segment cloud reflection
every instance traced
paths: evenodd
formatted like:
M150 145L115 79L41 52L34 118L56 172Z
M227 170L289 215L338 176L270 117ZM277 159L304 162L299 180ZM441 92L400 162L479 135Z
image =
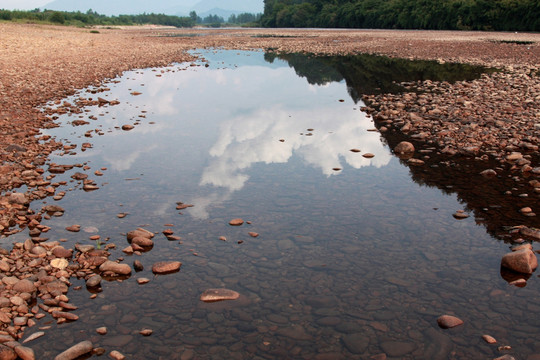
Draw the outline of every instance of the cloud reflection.
M356 169L366 166L380 167L389 163L391 156L381 143L378 133L367 131L373 127L372 121L359 111L347 111L339 113L333 105L323 109L317 107L301 110L297 109L292 111L277 106L273 108L260 109L251 113L237 116L221 124L219 137L209 151L211 158L209 165L204 169L200 182L201 186L209 185L220 189L206 197L192 200L197 204L198 211L190 213L197 218L207 218L206 207L217 202L222 202L229 198L232 192L240 190L249 179L247 171L254 163L286 163L295 155L300 156L305 163L320 169L325 176L340 175L333 168L345 168L345 164ZM361 155L368 152L374 154L375 158L365 158ZM361 148L361 153L350 152L352 148Z

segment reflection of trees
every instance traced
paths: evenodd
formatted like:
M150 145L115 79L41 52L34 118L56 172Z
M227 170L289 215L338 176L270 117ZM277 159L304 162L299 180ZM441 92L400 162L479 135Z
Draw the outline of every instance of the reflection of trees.
M309 83L321 85L334 81L338 82L345 79L349 93L355 102L359 101L362 95L384 93L393 93L403 91L403 87L397 84L403 82L411 82L428 80L453 82L461 80L473 80L488 70L481 67L464 64L449 63L441 64L435 61L418 60L413 61L366 54L343 56L316 56L301 54L278 54L268 53L264 55L266 61L271 62L276 58L287 61L299 76L305 77Z
M531 200L517 195L532 192L532 187L520 186L513 178L510 172L498 170L498 176L486 178L480 175L481 170L498 167L498 163L487 161L481 162L469 157L461 156L448 157L439 155L435 149L426 159L422 158L426 164L422 166L409 166L411 177L417 183L424 186L436 187L446 194L456 194L459 201L465 204L465 210L474 214L476 223L485 226L489 234L497 238L510 241L512 239L505 227L520 225L525 225L529 227L539 227L538 217L526 217L519 213L519 209L530 205ZM404 135L389 132L383 135L390 148L394 148L400 141L407 140ZM513 190L511 196L504 193L509 190ZM414 144L418 149L423 144Z
M515 182L509 172L498 170L499 176L492 178L484 178L479 173L488 168L494 168L501 165L495 163L481 162L462 156L457 156L450 158L437 155L435 148L425 160L425 166L410 166L410 172L413 180L423 186L436 187L446 194L456 193L460 201L466 204L466 209L474 214L477 223L485 226L491 235L503 239L509 236L505 226L525 225L531 227L539 227L538 217L526 217L519 213L520 208L531 205L527 197L518 197L520 193L532 192L532 188ZM265 59L271 62L277 57L289 62L299 76L305 77L310 84L321 84L345 79L349 93L354 101L359 101L363 94L398 92L405 90L398 83L421 81L425 80L454 82L460 80L469 80L479 77L486 69L474 66L459 64L442 64L432 61L413 61L369 55L347 56L331 56L315 57L299 54L266 54ZM401 140L412 141L404 135L390 131L381 134L392 150ZM415 143L416 149L424 147L422 143ZM505 195L505 192L512 189L512 195Z

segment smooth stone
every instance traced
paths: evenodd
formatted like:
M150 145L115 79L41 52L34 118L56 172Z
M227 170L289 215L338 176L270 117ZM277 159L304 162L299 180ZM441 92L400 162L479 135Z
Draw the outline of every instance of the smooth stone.
M412 143L405 141L401 141L403 142L398 143L394 149L394 152L397 154L403 154L410 153L414 153L415 149L414 145Z
M454 316L448 315L441 315L437 320L438 325L442 328L445 329L452 328L463 324L464 322L460 319Z
M375 155L371 153L366 153L362 155L364 158L373 158Z
M200 300L206 302L213 302L225 300L235 300L239 298L240 294L233 290L221 288L222 289L208 289L203 292L200 296Z
M35 354L33 350L31 348L19 345L14 348L15 351L21 360L35 360Z
M165 274L174 272L179 271L182 264L181 262L177 261L161 261L163 262L158 262L153 264L152 268L152 272L156 274Z
M538 265L536 256L532 250L526 248L521 250L511 252L504 255L501 261L501 266L507 268L516 272L528 274L532 274Z
M123 360L127 358L123 355L123 354L116 350L114 350L109 353L109 357L114 360Z
M129 335L115 335L117 336L106 337L103 341L103 345L107 346L122 347L126 345L132 341L133 340L133 336Z
M92 276L86 280L86 286L89 287L96 287L100 285L102 280L101 276L99 275L96 275Z
M363 333L355 333L353 334L344 335L341 339L346 348L353 354L364 354L368 347L369 343L369 339L367 335Z
M497 340L491 336L486 334L484 335L482 335L482 339L487 343L489 344L493 344L497 343Z
M29 280L25 279L18 281L17 283L13 285L13 290L19 293L30 293L30 294L36 291L37 289L33 282Z
M4 345L0 345L0 359L5 360L13 360L17 359L17 355L14 350L9 347Z
M117 263L113 261L107 260L102 264L100 265L99 270L103 272L108 271L112 272L119 275L129 275L131 272L131 267L127 264L125 264Z
M243 219L239 218L235 219L233 219L229 221L229 225L234 226L239 226L243 224L244 223Z
M81 356L93 350L93 345L91 341L86 340L79 343L71 347L55 357L54 360L73 360L80 356Z
M298 325L293 325L288 327L280 328L276 331L276 334L293 339L294 340L305 341L309 341L313 340L313 337L305 331L305 330L302 326Z
M50 265L55 268L62 270L68 267L69 263L65 258L56 258L52 260L51 259Z
M132 243L143 247L149 247L154 245L153 240L149 238L140 236L135 236L131 241Z
M391 357L401 357L414 351L417 346L413 343L398 341L387 341L381 343L381 347L384 352Z

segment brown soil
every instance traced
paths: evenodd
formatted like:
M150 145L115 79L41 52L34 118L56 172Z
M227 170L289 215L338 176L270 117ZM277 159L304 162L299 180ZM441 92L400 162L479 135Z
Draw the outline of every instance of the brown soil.
M80 88L101 84L103 80L114 77L127 70L187 61L193 58L185 51L193 48L216 47L239 49L263 48L286 52L306 52L332 54L372 53L405 58L430 59L449 62L463 62L501 67L510 71L510 80L493 78L489 83L495 86L505 81L503 88L521 86L518 90L500 92L497 101L504 100L514 107L526 100L527 119L540 118L539 77L530 75L538 71L540 60L540 34L428 31L352 30L246 29L176 29L152 27L133 27L110 29L98 29L99 33L91 33L89 29L5 23L0 23L0 157L0 192L0 232L29 221L20 216L26 199L9 199L10 191L30 182L36 191L27 194L28 201L50 194L49 182L41 178L43 164L48 154L62 144L40 136L40 128L51 126L53 118L37 109L51 101L58 101ZM398 98L365 99L373 108L374 116L391 108ZM428 132L424 123L417 129L436 142L447 129L443 126ZM487 101L479 96L461 100L463 104L474 107L462 113L475 113L476 101ZM437 144L443 147L458 148L461 144ZM474 86L478 93L482 93L483 83ZM421 110L415 108L416 119L422 117ZM411 120L410 131L415 134L415 123ZM497 113L497 109L489 108L492 115ZM497 141L497 136L491 136L489 141ZM518 116L524 112L514 111L513 115ZM466 144L469 149L479 144ZM404 111L414 104L405 104ZM455 94L450 90L447 97L451 97ZM534 137L529 143L534 143L538 138ZM469 88L461 91L468 95ZM526 130L534 129L533 123Z

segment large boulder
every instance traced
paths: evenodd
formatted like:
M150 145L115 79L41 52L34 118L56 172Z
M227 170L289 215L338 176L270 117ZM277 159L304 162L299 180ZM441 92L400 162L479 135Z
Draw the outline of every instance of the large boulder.
M527 274L532 274L538 265L537 259L533 251L525 247L524 249L505 254L501 261L501 266L502 266L516 272Z

